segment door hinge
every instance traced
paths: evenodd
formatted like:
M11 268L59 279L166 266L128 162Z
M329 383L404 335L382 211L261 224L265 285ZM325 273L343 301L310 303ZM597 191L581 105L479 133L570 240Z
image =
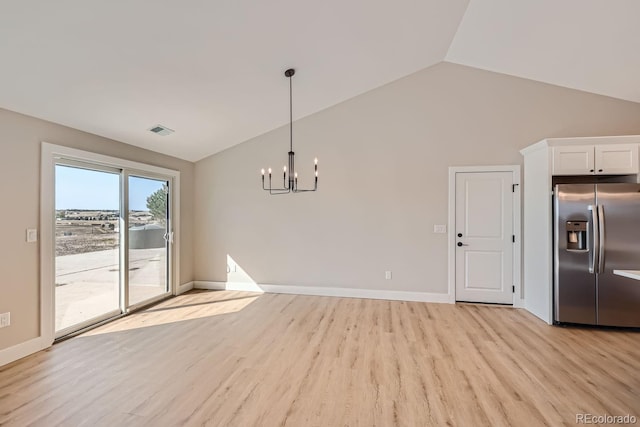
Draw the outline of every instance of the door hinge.
M518 183L514 183L513 185L512 183L512 192L515 193L515 187L520 185Z
M512 285L512 293L515 293L515 285Z
M515 239L515 235L512 235L512 241L514 244L516 240Z

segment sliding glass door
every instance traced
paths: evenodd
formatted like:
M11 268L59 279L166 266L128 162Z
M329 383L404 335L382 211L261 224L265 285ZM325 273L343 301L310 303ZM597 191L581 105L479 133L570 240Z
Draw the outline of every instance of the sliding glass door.
M63 334L121 313L120 294L120 250L121 240L119 231L121 171L108 168L90 169L73 163L56 165L55 232L55 331Z
M128 300L131 307L165 294L169 291L168 280L169 239L170 235L168 226L169 216L169 201L168 197L169 183L166 179L158 179L132 175L128 177L128 228L129 232L128 247Z
M59 159L55 166L55 335L60 337L170 295L170 244L172 239L170 207L171 181L169 177L157 176L70 160Z

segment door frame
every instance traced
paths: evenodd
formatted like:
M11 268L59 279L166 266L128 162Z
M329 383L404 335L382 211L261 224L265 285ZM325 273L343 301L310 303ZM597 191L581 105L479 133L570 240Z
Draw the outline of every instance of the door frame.
M522 248L521 199L521 165L498 165L496 166L449 166L448 225L448 294L450 303L456 304L455 286L456 274L456 238L455 234L456 216L456 174L462 173L505 172L512 172L513 180L513 233L515 237L513 256L513 283L515 290L513 297L513 308L524 308L524 302L522 288Z
M136 171L143 174L157 174L170 178L172 186L171 212L173 216L171 222L174 235L173 244L170 248L169 253L170 294L176 295L179 289L180 263L180 172L175 170L160 167L64 146L42 142L41 155L40 198L40 332L39 337L42 341L42 348L50 347L55 339L55 312L54 308L55 280L55 165L59 158L114 168L123 170L124 176L128 172ZM121 191L121 197L127 197Z

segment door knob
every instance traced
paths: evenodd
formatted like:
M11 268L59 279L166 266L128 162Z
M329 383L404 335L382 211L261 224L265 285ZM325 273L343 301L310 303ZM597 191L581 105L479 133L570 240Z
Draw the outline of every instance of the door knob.
M459 247L464 246L468 246L468 244L463 244L462 242L458 242L457 245Z
M458 233L457 235L458 237L462 237L464 235L462 233Z

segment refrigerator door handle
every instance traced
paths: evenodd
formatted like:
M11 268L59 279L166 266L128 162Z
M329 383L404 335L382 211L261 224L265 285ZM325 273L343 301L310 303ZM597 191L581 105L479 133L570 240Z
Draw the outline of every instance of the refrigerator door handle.
M599 244L599 235L597 215L597 209L594 205L589 205L588 209L591 213L591 221L593 233L593 246L590 250L592 255L589 258L589 273L594 274L597 264L597 259Z
M605 255L604 247L605 245L605 226L604 209L603 205L598 205L598 230L599 234L598 259L598 266L597 273L604 273Z

